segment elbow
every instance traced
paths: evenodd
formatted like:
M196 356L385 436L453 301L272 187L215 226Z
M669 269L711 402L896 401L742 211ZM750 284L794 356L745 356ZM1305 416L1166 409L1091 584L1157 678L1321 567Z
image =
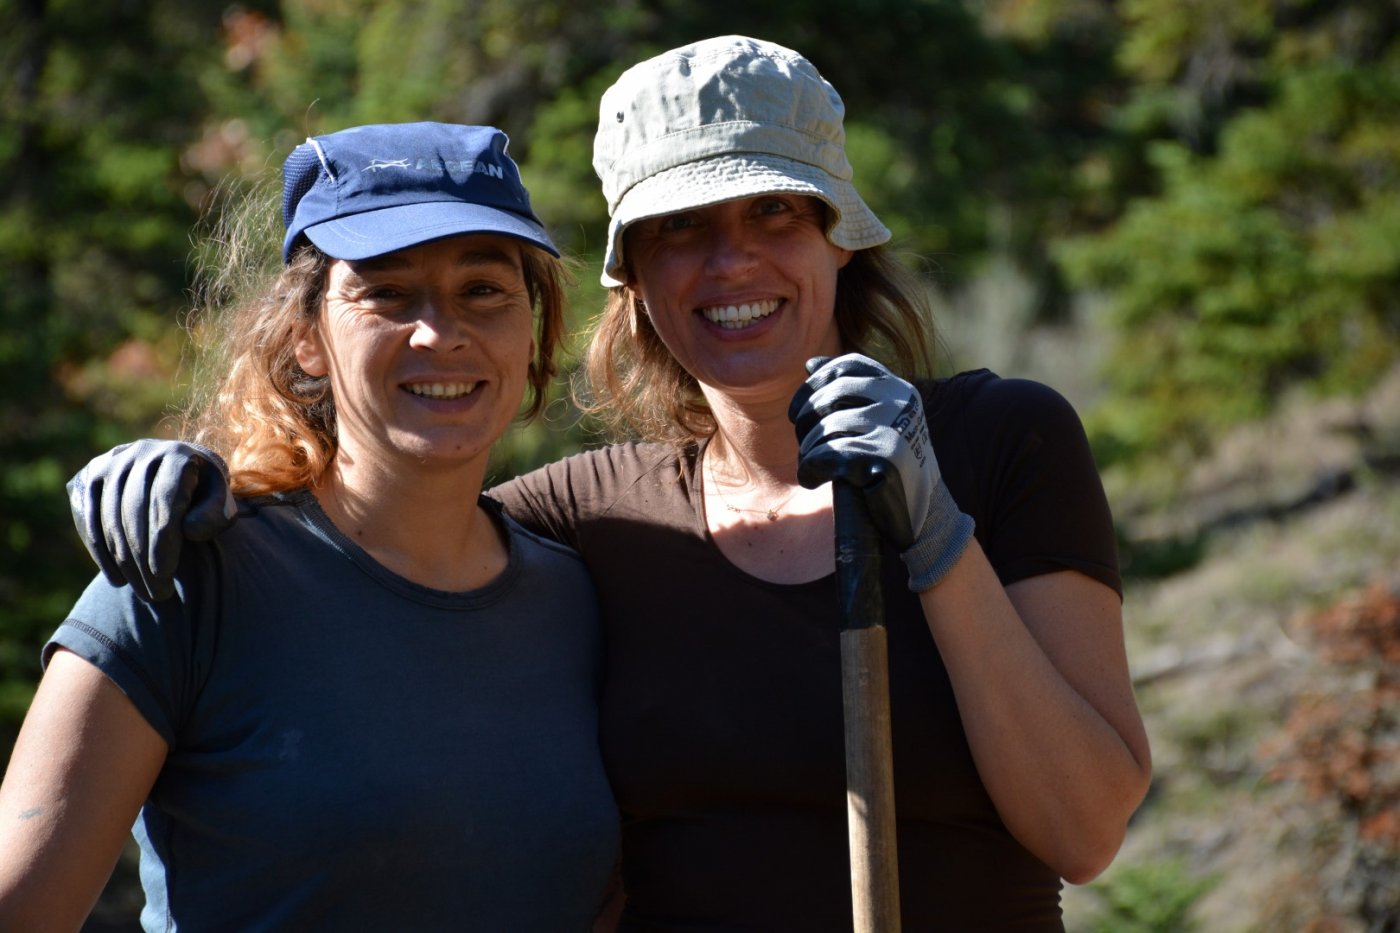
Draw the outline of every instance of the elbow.
M1143 763L1131 783L1126 785L1116 806L1105 806L1100 809L1100 821L1092 831L1078 834L1074 844L1063 847L1051 865L1068 884L1081 885L1091 882L1105 871L1116 857L1126 837L1129 822L1146 796L1150 787L1151 763Z
M1053 866L1069 884L1088 884L1105 871L1117 856L1127 835L1129 821L1145 799L1152 782L1152 764L1144 761L1133 783L1125 789L1118 807L1106 807L1105 819L1091 838L1082 838L1077 846L1061 854L1057 866Z
M1101 846L1092 851L1086 851L1075 854L1074 858L1065 860L1064 864L1058 867L1058 872L1065 882L1074 885L1084 885L1096 879L1112 862L1121 846L1121 835L1115 844L1107 846Z
M1103 826L1090 837L1082 835L1075 844L1063 847L1048 864L1067 883L1075 885L1087 884L1104 872L1113 861L1121 847L1126 835L1126 826L1123 822L1112 826Z

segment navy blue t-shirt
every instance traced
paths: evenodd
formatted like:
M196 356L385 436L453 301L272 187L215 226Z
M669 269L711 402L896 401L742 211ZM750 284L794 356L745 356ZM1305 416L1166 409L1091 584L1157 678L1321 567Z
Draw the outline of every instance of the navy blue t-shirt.
M618 818L598 751L601 634L594 591L576 554L508 522L509 567L479 590L456 594L421 587L385 569L334 527L305 492L254 501L234 527L210 543L186 544L174 598L151 606L100 579L91 584L44 652L63 646L92 662L117 684L169 745L170 753L136 825L147 900L142 922L148 930L313 930L459 929L550 932L588 929L616 857Z

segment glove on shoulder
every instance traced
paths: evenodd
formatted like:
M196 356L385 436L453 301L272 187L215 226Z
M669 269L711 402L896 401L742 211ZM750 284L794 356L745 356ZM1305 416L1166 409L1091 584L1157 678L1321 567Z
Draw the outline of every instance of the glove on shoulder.
M182 442L145 439L117 447L93 459L67 482L70 505L79 535L105 577L115 586L130 584L137 595L148 603L165 600L174 594L174 579L183 540L208 540L227 528L237 518L237 507L229 487L226 467L219 455L202 446Z
M875 361L858 353L834 358L815 358L807 363L810 376L796 394L788 410L799 441L799 482L808 489L839 478L862 490L876 527L898 547L910 574L909 587L918 592L937 584L960 558L973 534L973 519L961 512L942 481L918 390Z

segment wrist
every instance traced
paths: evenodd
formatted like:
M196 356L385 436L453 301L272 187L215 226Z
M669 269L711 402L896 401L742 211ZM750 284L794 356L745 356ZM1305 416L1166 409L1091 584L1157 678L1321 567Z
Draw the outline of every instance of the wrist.
M962 512L944 485L939 483L933 494L933 500L924 523L912 545L901 554L909 574L909 589L914 592L922 592L935 586L948 574L961 558L974 534L975 523L972 517Z

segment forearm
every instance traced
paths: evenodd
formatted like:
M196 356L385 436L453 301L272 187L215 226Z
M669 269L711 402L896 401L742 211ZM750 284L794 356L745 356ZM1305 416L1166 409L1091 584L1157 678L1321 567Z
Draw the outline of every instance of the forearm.
M1070 882L1081 883L1102 872L1120 846L1128 819L1145 795L1151 774L1147 744L1132 696L1123 649L1117 596L1099 584L1069 572L1017 586L1014 599L1001 584L975 541L943 582L920 595L925 614L949 674L977 769L1005 825L1024 846Z

